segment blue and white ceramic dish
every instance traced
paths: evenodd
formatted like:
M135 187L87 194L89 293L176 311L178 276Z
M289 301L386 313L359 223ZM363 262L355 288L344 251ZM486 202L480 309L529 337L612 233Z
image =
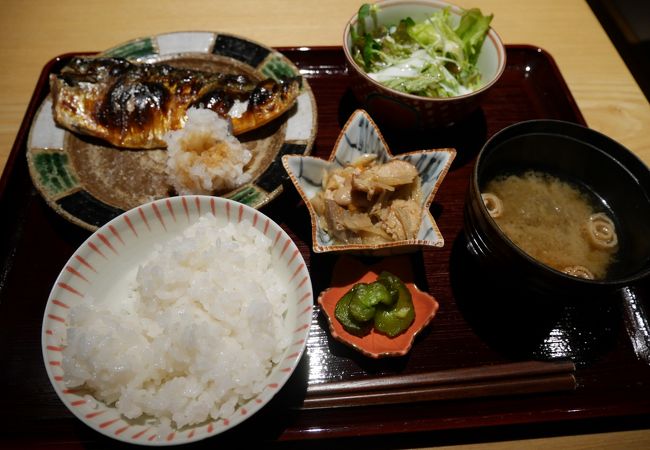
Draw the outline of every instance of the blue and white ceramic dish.
M285 155L282 159L283 164L296 188L307 206L311 217L312 227L312 244L314 252L319 253L337 251L377 255L406 253L415 251L425 246L440 247L444 246L444 240L429 210L431 203L456 154L456 150L451 148L415 151L393 156L378 128L368 114L363 110L356 110L343 128L335 144L334 149L328 160L303 155ZM391 159L405 160L411 163L417 168L420 177L424 212L418 233L417 238L372 245L364 244L337 244L319 224L317 215L310 201L320 190L324 172L332 168L342 167L356 160L366 154L376 154L379 162L385 162Z
M52 115L52 101L49 95L43 101L34 118L27 143L27 162L34 185L50 207L67 220L89 230L93 231L128 210L153 200L167 197L173 192L165 172L167 155L164 149L141 151L124 151L98 141L84 138L57 126ZM246 38L218 32L189 31L168 33L135 39L102 52L101 56L126 58L136 62L153 63L162 62L180 67L210 72L243 73L255 80L270 78L278 79L284 76L300 76L300 70L285 56L276 50ZM279 158L285 154L310 154L317 130L317 113L315 97L307 81L303 77L301 92L292 110L260 131L247 133L239 138L254 156L246 169L251 175L251 181L233 190L218 195L258 209L281 194L286 177Z

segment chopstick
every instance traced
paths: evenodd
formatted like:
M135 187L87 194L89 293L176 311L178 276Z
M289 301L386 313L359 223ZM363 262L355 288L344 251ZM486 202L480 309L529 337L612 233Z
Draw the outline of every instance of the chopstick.
M308 389L302 408L307 409L362 406L482 397L505 395L515 395L572 390L576 388L575 365L571 362L549 362L527 361L442 371L402 376L377 377L312 385Z

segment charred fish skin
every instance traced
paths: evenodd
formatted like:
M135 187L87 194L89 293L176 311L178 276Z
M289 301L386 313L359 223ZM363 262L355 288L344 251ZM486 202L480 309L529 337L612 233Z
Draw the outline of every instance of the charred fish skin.
M301 77L295 77L277 82L271 79L267 79L259 83L252 92L248 100L249 103L246 111L239 117L232 117L233 130L239 130L233 134L241 134L260 127L271 121L282 114L288 109L286 105L292 105L294 101L299 95L301 87Z
M71 60L59 73L50 75L50 85L53 101L53 116L56 123L72 131L102 139L117 147L137 149L165 147L163 136L168 132L182 127L186 119L186 110L192 106L211 109L225 118L236 101L247 104L246 110L237 117L232 117L233 133L237 135L257 128L275 119L291 108L300 92L301 84L300 76L277 81L269 79L258 83L243 74L212 73L174 67L164 64L141 64L118 58L79 58Z

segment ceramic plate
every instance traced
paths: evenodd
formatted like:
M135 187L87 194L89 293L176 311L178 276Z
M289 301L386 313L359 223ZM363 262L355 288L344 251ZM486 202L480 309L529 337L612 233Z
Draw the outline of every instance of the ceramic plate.
M45 308L42 330L42 350L47 373L56 392L65 405L81 420L100 433L126 442L149 445L170 445L191 442L218 434L239 424L263 407L284 385L296 367L304 351L312 317L313 295L309 273L300 252L286 233L274 222L257 210L227 199L203 196L184 196L158 200L138 207L115 218L91 235L71 257L61 272L53 287ZM66 327L71 309L91 297L98 301L119 302L126 298L133 284L137 267L147 261L155 244L163 244L177 236L187 227L204 214L215 215L221 225L230 222L239 227L255 227L273 240L273 253L278 262L277 268L289 289L287 324L292 333L290 342L281 359L270 372L266 386L260 394L243 404L239 404L232 415L198 425L170 431L154 420L127 420L112 407L96 400L86 392L66 388L62 361L62 353L66 337Z
M335 263L332 287L325 290L319 295L318 302L327 318L332 337L371 358L380 358L394 356L403 356L409 352L417 335L428 325L437 313L439 305L434 297L418 289L412 280L411 263L406 257L400 256L386 258L375 265L367 267L353 258L343 256ZM415 313L415 320L406 331L392 338L387 336L372 329L367 335L357 336L347 332L336 318L335 313L336 303L357 283L371 283L375 281L380 273L386 270L399 277L405 284L411 294Z
M405 253L417 251L424 247L444 247L444 239L429 209L435 195L456 156L456 150L452 148L413 151L393 156L377 126L365 110L356 110L344 126L328 160L302 155L287 155L282 157L282 162L291 180L307 206L310 214L312 226L312 245L314 252L344 252L360 254L381 255ZM422 214L420 226L415 238L371 245L367 244L348 244L336 242L322 226L310 200L321 190L323 175L326 171L346 166L367 154L377 155L377 161L384 163L392 159L408 161L416 167L421 182Z
M27 155L30 174L35 185L50 206L59 214L76 224L92 231L125 211L155 199L173 196L173 191L164 174L166 159L165 150L137 151L118 149L89 138L71 133L55 125L51 112L52 100L47 96L34 118L27 143ZM103 52L104 56L124 57L135 61L151 63L163 61L171 65L208 71L243 72L259 80L266 78L300 75L298 68L282 54L263 45L238 36L208 32L178 32L137 39ZM310 154L316 133L317 117L315 98L308 83L303 78L303 87L296 106L281 118L240 138L253 154L253 159L247 169L252 175L252 181L222 196L258 209L281 193L286 174L281 166L281 157L286 154Z

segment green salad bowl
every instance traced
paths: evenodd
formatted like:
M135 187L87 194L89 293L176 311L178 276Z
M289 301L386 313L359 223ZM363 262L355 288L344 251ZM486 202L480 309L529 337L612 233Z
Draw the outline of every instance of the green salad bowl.
M506 63L506 53L504 45L497 33L490 26L484 39L475 64L480 74L480 81L471 92L462 92L449 97L431 97L406 93L383 85L370 76L354 59L353 34L359 31L359 14L356 12L346 25L343 38L343 47L352 80L350 88L362 108L366 110L380 126L396 130L424 130L450 126L463 120L480 108L482 98L499 79L504 71ZM385 0L374 3L372 7L375 12L362 18L366 30L370 30L383 26L390 27L409 17L416 23L424 21L437 11L447 9L450 15L451 26L454 30L459 25L464 9L442 1L432 0Z

